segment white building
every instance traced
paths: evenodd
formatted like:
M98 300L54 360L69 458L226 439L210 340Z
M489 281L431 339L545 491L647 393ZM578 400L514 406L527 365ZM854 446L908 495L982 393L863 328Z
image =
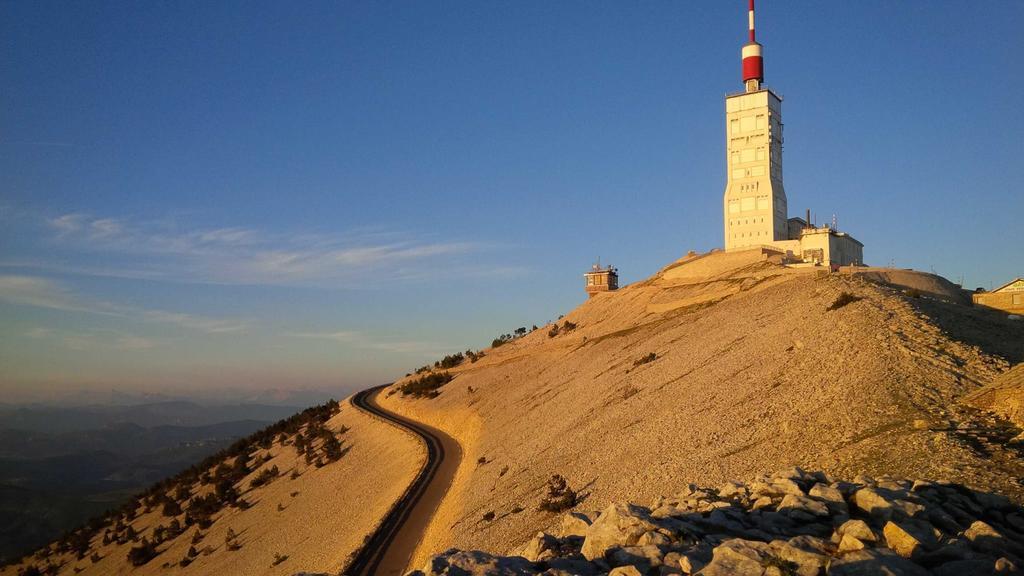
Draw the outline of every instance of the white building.
M755 41L754 20L754 0L749 0L749 42L742 48L744 92L726 96L727 183L723 201L725 250L760 249L783 253L787 262L834 266L863 264L863 245L851 236L827 226L816 228L802 218L788 218L787 200L783 180L782 157L783 145L782 98L763 85L763 67L762 46Z

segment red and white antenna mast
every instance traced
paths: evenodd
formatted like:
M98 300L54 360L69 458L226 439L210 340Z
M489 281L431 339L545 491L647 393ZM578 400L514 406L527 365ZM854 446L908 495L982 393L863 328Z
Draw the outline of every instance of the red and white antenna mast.
M747 91L751 92L759 90L763 79L763 69L762 46L756 42L754 16L754 0L749 0L748 22L749 24L749 42L742 47L742 60L743 80Z

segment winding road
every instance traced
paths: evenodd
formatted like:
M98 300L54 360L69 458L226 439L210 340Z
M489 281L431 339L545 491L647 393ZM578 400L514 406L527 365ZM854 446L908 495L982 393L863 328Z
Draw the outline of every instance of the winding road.
M462 457L461 447L455 440L442 431L383 409L376 403L376 397L388 385L384 385L358 392L352 399L353 405L398 427L408 430L423 440L427 449L427 458L415 478L356 555L345 573L348 576L400 575L408 570L414 552L439 505L450 487Z

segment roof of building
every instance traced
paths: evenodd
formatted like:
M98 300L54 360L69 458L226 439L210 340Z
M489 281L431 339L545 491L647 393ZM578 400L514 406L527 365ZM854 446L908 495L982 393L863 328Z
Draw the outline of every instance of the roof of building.
M1016 284L1020 283L1020 289L1024 290L1024 277L1018 277L1009 282L991 291L992 292L998 292L1004 290L1013 286Z
M773 89L762 85L760 89L752 92L742 91L727 93L725 98L729 98L762 92L767 92L774 96L778 101L782 102L785 99Z
M801 232L801 234L825 234L825 233L839 237L845 237L863 247L864 245L850 234L833 229L828 226L820 226L816 227L812 227L804 228Z

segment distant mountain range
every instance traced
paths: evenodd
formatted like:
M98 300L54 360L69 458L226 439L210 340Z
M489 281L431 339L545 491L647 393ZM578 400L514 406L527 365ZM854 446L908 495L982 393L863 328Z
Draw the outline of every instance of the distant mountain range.
M194 402L177 400L124 406L94 405L75 407L60 407L40 405L17 406L0 405L0 429L42 432L52 434L101 429L126 423L148 428L163 426L196 427L209 426L220 423L250 420L269 422L278 420L299 411L302 407L256 404L202 405Z

